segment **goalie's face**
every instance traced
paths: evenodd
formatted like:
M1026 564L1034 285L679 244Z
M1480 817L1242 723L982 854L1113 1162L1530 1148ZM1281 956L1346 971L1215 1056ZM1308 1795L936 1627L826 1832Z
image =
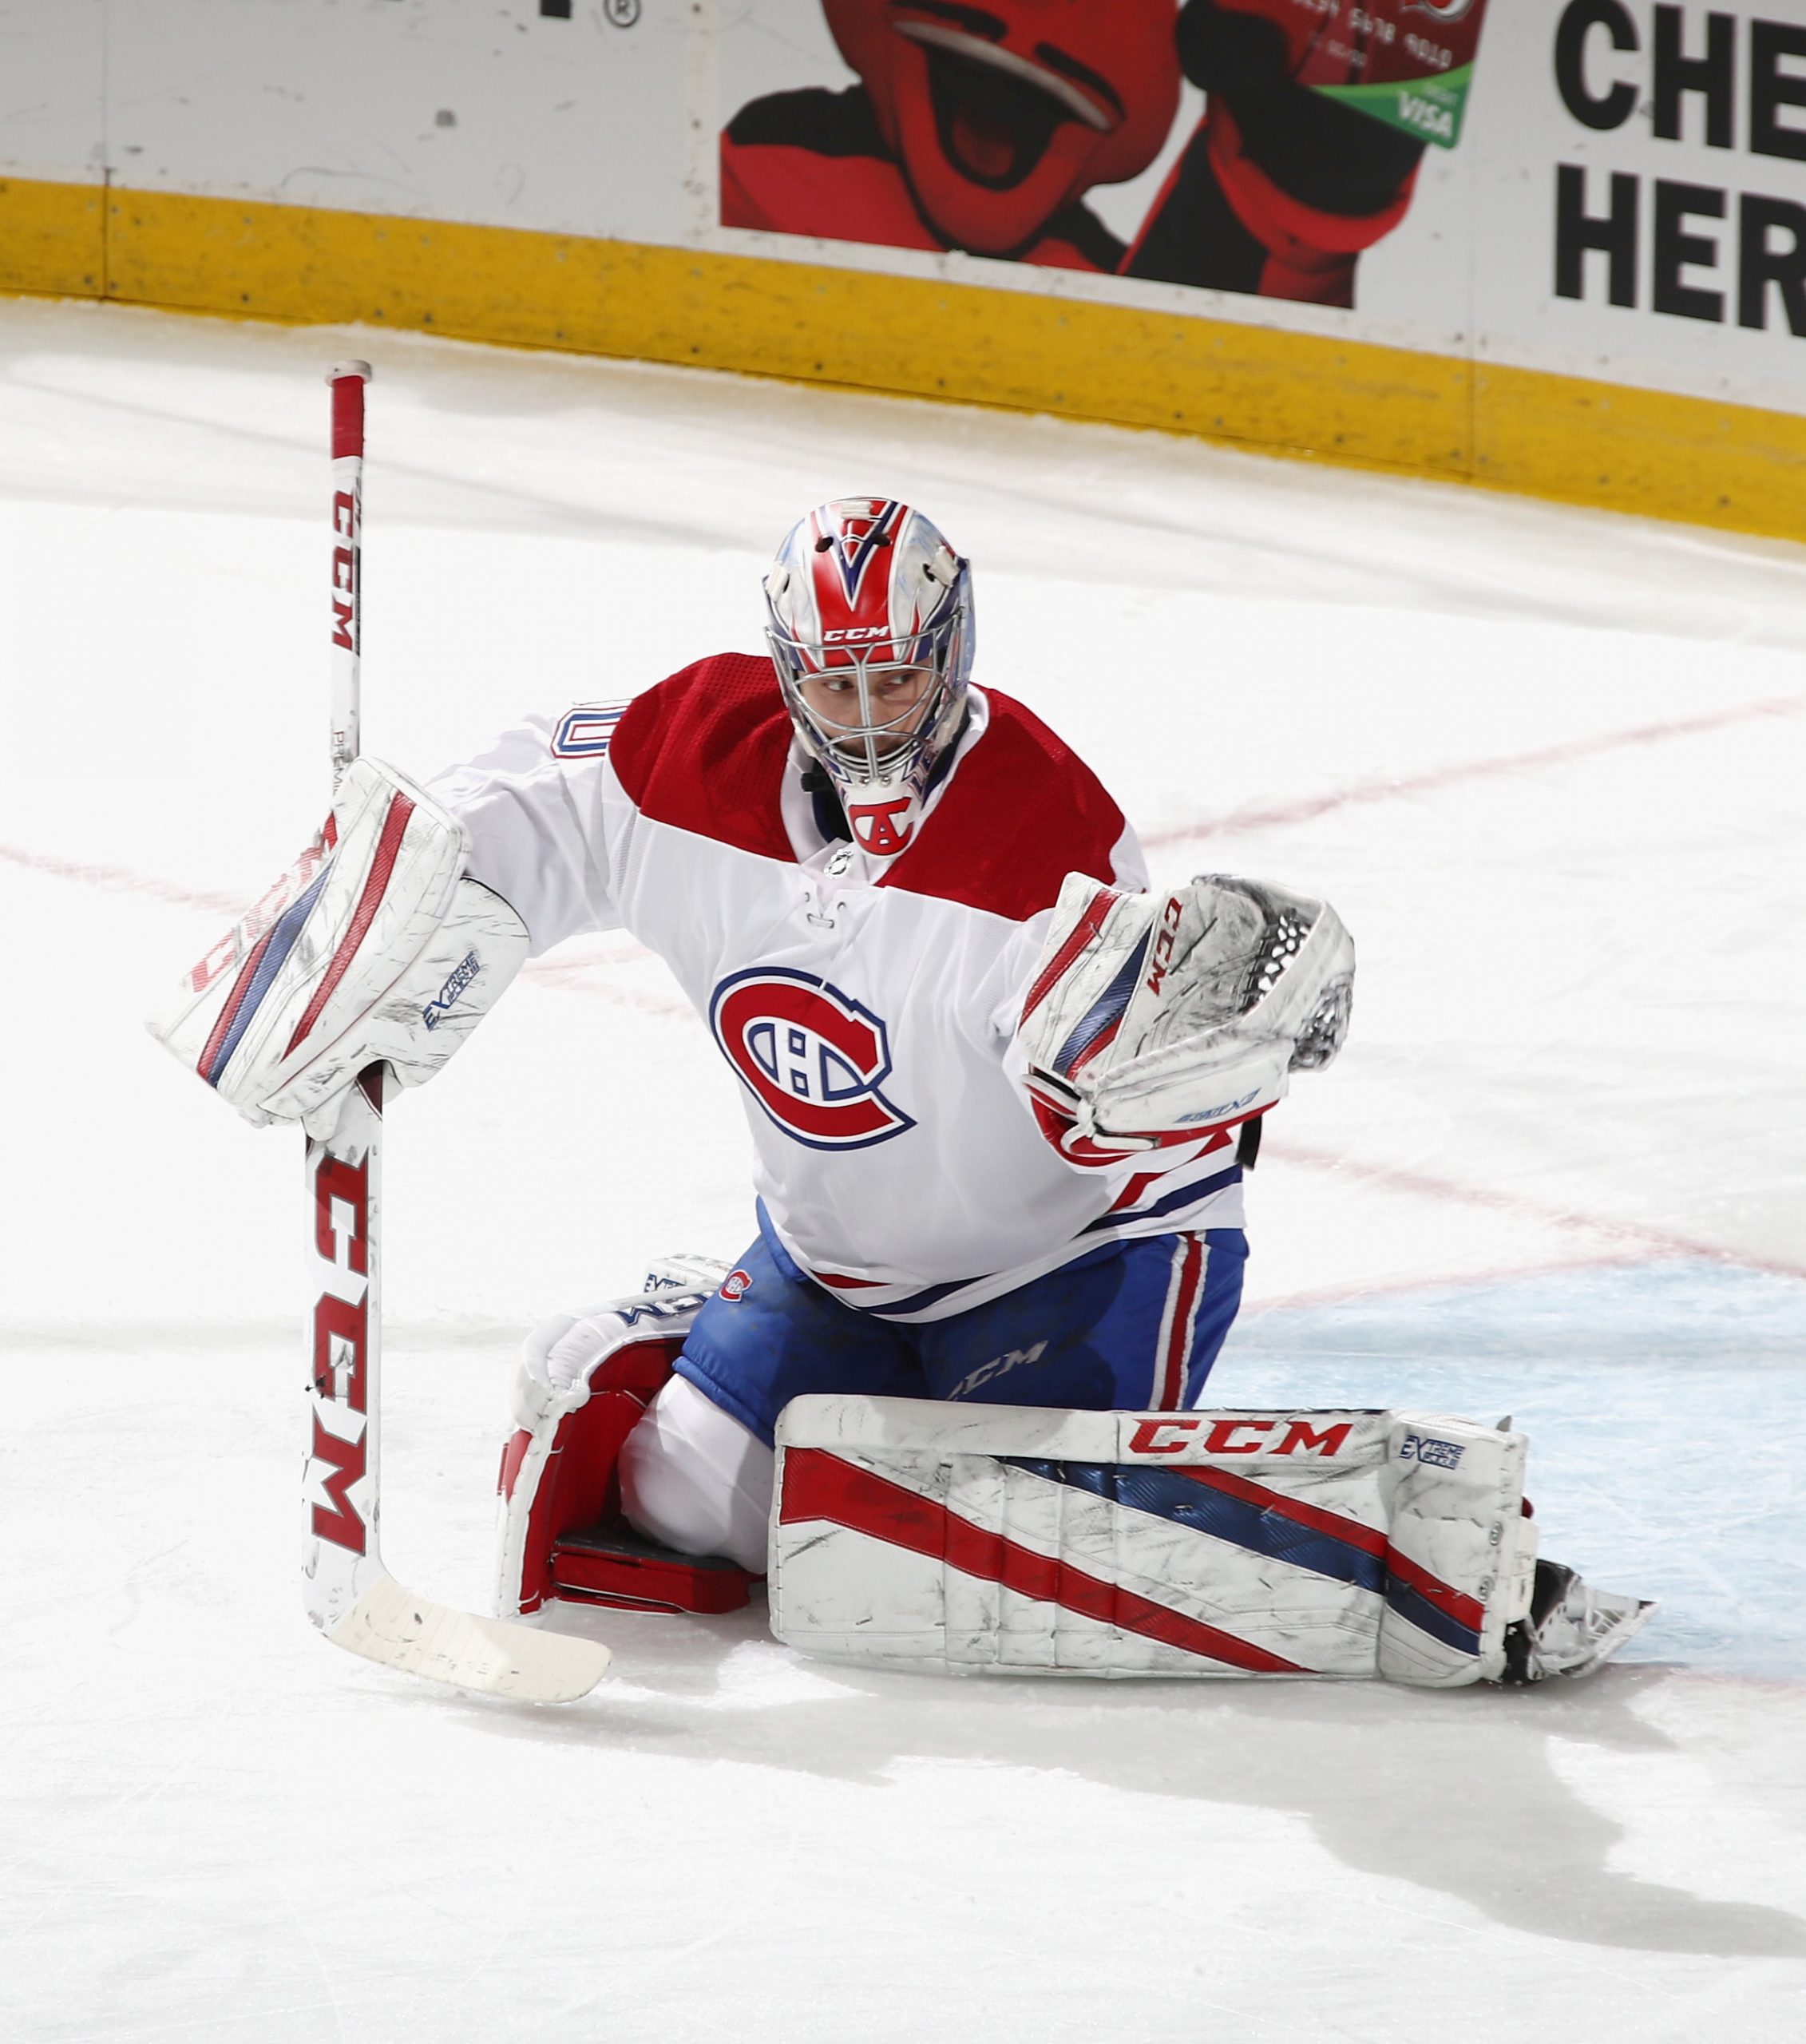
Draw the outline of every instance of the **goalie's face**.
M918 665L885 665L850 669L834 669L803 678L797 685L798 693L822 736L838 754L854 760L864 759L869 750L878 763L886 762L905 749L928 717L941 681L934 667Z

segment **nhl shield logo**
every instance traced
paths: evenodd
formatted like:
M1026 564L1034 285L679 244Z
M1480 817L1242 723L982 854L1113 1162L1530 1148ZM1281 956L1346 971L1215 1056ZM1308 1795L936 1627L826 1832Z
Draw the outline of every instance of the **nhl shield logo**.
M853 1149L887 1140L915 1125L878 1090L892 1068L883 1021L818 976L784 968L766 968L733 974L718 985L709 1011L711 1029L721 1049L766 1115L793 1139L816 1149Z

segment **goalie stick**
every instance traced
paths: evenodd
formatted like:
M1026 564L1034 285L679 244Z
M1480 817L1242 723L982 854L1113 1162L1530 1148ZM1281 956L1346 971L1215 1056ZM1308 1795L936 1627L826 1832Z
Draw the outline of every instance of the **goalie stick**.
M588 1693L607 1667L610 1654L600 1643L468 1612L415 1595L386 1572L379 1554L381 1137L386 1066L368 1067L349 1092L330 1136L307 1143L307 1255L314 1299L307 1329L310 1437L303 1483L306 1526L304 1606L330 1642L372 1661L469 1690L542 1703L569 1701ZM352 360L331 370L332 466L331 755L334 788L360 750L361 500L366 362ZM381 866L372 872L372 914L380 897Z

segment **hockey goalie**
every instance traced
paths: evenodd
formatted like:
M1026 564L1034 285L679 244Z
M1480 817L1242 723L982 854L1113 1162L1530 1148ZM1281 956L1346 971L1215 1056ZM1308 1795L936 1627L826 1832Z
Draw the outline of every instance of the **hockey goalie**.
M1437 1685L1584 1670L1627 1638L1646 1610L1538 1558L1523 1495L1523 1436L1433 1415L1207 1411L1201 1394L1238 1306L1245 1257L1243 1181L1293 1074L1328 1065L1349 1027L1354 951L1333 908L1283 886L1216 874L1150 892L1133 831L1093 773L1021 703L974 685L972 568L922 513L894 500L853 497L814 509L786 537L765 582L766 656L711 655L631 698L530 719L422 790L370 765L322 854L323 877L242 1017L200 994L176 1044L253 1119L310 1117L377 1056L409 1082L429 1075L502 988L517 961L580 933L624 928L667 962L738 1078L755 1147L756 1233L732 1264L671 1258L632 1297L548 1321L527 1341L503 1463L499 1606L514 1614L560 1598L701 1611L731 1609L769 1575L774 1630L805 1650L940 1667L1132 1674L1379 1675ZM371 873L385 858L384 919L357 929Z

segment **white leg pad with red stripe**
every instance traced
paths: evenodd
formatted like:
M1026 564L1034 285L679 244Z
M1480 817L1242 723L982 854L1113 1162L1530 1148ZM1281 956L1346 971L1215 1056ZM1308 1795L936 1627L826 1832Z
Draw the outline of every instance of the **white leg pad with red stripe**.
M1154 1676L1377 1678L1444 1688L1507 1675L1507 1630L1527 1618L1535 1543L1522 1504L1526 1437L1451 1417L1373 1411L1093 1412L821 1396L794 1400L780 1416L769 1572L772 1630L789 1645L832 1658L963 1670Z
M301 1120L315 1135L329 1135L342 1095L369 1064L385 1062L402 1085L420 1084L442 1065L514 976L529 949L526 929L512 909L493 892L461 876L467 842L462 825L421 790L382 763L365 757L343 774L327 826L287 873L186 976L172 1012L150 1024L152 1032L255 1124Z

